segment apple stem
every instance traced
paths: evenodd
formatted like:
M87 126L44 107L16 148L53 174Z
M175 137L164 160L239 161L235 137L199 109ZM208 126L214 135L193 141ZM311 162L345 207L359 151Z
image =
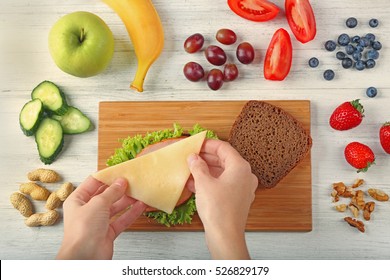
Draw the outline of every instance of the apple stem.
M80 32L79 42L82 43L83 42L85 37L85 33L84 28L81 28L81 34Z

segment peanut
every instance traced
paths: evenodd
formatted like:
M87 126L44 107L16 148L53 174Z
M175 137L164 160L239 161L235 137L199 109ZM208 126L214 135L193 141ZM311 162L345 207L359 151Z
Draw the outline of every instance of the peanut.
M32 199L37 200L47 200L50 194L50 191L43 187L35 183L31 182L27 183L25 183L21 184L20 188L20 192L30 195Z
M48 198L45 207L50 210L51 210L55 209L60 206L61 202L65 201L68 196L72 193L74 189L73 185L69 182L65 183L55 192L52 192Z
M389 199L389 195L388 195L380 189L379 189L372 188L368 189L368 194L373 198L379 201L388 201Z
M44 213L37 213L32 215L24 221L27 226L33 227L38 226L48 226L52 225L56 222L59 217L59 213L55 210L50 210Z
M16 209L25 217L30 217L33 213L33 206L31 202L27 197L20 193L16 192L12 194L10 198L11 203L14 207Z
M49 169L48 169L41 168L37 169L28 173L27 176L30 181L39 181L45 183L52 183L56 182L60 180L60 177L58 173L54 171Z

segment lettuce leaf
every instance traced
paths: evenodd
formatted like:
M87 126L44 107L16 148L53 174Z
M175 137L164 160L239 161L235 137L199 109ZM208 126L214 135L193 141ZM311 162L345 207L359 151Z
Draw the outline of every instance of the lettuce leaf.
M122 147L115 150L115 152L106 162L109 167L135 158L137 154L141 152L147 146L161 141L165 139L181 137L184 133L181 125L174 123L172 129L167 129L153 132L149 132L144 136L138 135L120 140ZM148 212L144 214L150 218L155 220L159 223L168 227L179 224L190 223L192 222L192 217L196 211L195 196L193 195L187 202L175 208L171 214L161 211ZM207 129L205 129L198 124L195 124L192 129L187 132L191 135L194 135ZM212 131L208 129L206 137L212 139L218 139L217 135Z

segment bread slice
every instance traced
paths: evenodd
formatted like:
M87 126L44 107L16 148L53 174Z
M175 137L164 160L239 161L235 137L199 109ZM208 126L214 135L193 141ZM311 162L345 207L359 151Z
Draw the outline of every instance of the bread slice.
M311 137L298 121L292 116L280 108L265 102L259 101L248 101L235 121L231 129L228 141L250 164L252 168L252 172L258 177L259 183L259 187L268 188L275 187L299 162L303 160L310 150L312 143Z

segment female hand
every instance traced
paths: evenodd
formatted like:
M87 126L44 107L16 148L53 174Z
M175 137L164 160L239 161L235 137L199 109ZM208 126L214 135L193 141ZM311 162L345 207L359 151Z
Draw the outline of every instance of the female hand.
M125 193L127 186L127 180L119 178L109 187L90 176L64 201L64 236L62 244L56 259L111 259L113 255L113 243L117 236L136 220L146 209L146 205L127 196ZM113 220L113 216L124 211L120 216ZM132 208L124 210L130 206Z
M245 237L245 227L250 207L255 197L255 191L258 185L257 177L251 172L251 168L248 162L242 158L240 154L228 143L220 140L211 140L207 139L204 143L199 156L193 154L188 160L188 164L194 179L194 189L196 197L196 204L198 213L203 223L205 230L207 243L213 258L234 259L246 259L250 257L246 246Z

